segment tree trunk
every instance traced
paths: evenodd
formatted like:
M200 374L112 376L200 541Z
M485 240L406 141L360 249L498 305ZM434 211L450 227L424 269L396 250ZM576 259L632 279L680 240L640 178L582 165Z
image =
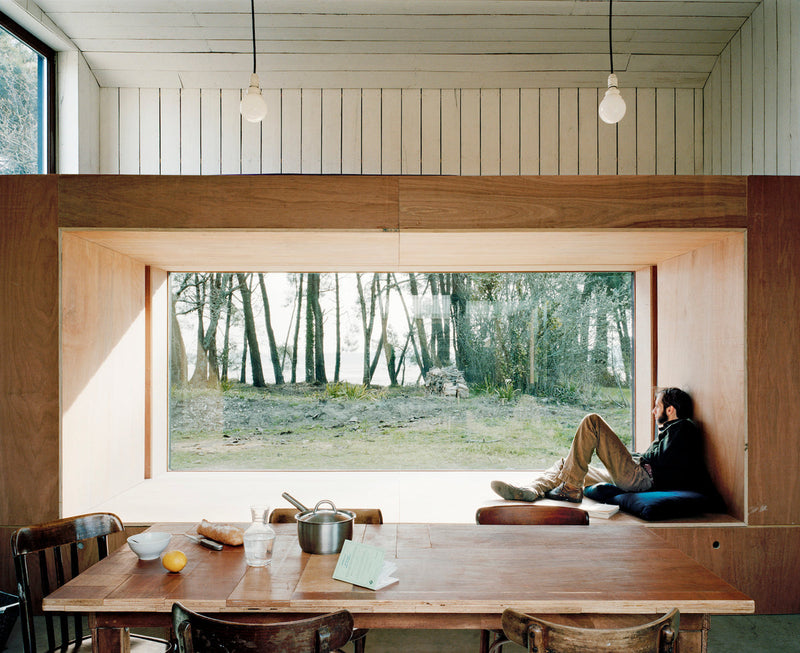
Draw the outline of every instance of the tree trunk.
M395 367L395 355L394 348L388 337L388 319L390 292L391 287L390 282L391 275L387 274L386 278L385 293L385 302L381 299L382 295L380 288L378 294L378 300L381 319L381 339L388 372L390 379L390 386L398 386L397 371Z
M321 278L319 273L311 273L309 276L309 285L308 302L312 309L314 326L314 374L316 383L327 383L324 355L324 343L323 316L321 306L319 300ZM313 284L313 293L311 291Z
M263 273L259 273L259 282L264 309L265 323L267 333L271 359L275 381L275 385L283 385L284 381L279 354L272 326L270 308Z
M251 300L251 293L248 283L247 275L241 273L237 273L242 300L245 320L245 333L250 352L250 357L253 380L253 387L266 387L260 357L260 351L257 339L256 329Z
M419 346L419 352L421 355L421 361L418 357L418 362L423 378L427 373L432 365L431 357L426 333L421 303L421 298L418 293L418 288L415 273L409 273L409 288L412 296L414 319L417 335L416 339Z
M297 384L297 364L298 350L299 334L302 312L304 275L300 272L297 294L297 299L296 318L293 342L291 364L291 384Z
M176 297L173 294L171 304L171 331L170 346L171 350L170 359L170 381L171 385L182 385L186 383L188 379L188 364L184 341L182 335L175 308Z
M208 375L208 363L205 346L205 335L203 323L205 303L206 299L205 294L205 281L196 273L194 277L195 297L197 318L196 339L196 353L195 368L189 383L192 385L202 386L207 383Z
M441 312L441 305L439 301L439 291L436 274L429 274L429 281L432 297L431 338L431 351L433 362L436 366L440 366L444 365L447 358L447 353L444 349L443 322Z
M232 275L228 274L226 286L225 290L227 295L226 316L224 336L221 364L222 368L221 373L221 380L228 381L228 367L230 351L230 329L232 317L233 306Z
M356 276L362 322L363 344L363 365L362 384L369 385L371 381L370 348L371 335L374 323L375 311L375 294L377 274L373 275L370 291L370 307L367 306L361 281L361 273L357 273Z
M457 368L463 371L468 382L479 382L481 379L476 379L470 364L469 347L469 341L471 326L468 311L468 287L466 275L462 273L452 273L452 288L451 297L453 317L453 327L455 343L455 359Z
M339 274L335 272L335 330L336 348L335 359L334 382L339 383L341 363L341 328L340 323L341 319L340 302L340 297Z
M245 384L246 382L246 369L247 365L248 345L247 334L245 333L243 337L243 343L241 364L240 373L240 383Z
M314 363L314 346L315 342L314 335L314 310L312 304L312 297L314 290L314 273L308 273L307 278L306 301L305 354L305 379L307 383L313 383L316 381Z

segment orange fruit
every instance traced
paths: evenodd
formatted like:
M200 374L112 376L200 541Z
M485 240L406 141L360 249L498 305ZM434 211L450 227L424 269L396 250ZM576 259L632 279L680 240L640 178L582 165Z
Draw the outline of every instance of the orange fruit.
M187 557L181 550L173 550L165 553L162 558L162 564L164 568L171 572L179 572L184 568L187 563Z

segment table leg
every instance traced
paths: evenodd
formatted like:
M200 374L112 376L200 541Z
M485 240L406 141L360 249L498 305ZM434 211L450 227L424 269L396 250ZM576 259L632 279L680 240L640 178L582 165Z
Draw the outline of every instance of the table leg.
M89 620L89 626L92 632L92 653L130 653L130 632L128 628L122 627L117 628L113 627L98 626L94 615L90 615Z

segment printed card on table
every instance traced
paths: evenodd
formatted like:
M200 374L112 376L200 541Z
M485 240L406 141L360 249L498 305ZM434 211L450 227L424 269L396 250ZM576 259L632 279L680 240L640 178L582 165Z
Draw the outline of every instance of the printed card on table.
M396 564L384 560L385 553L381 548L351 541L345 540L335 568L333 574L334 579L346 582L373 590L381 589L399 580L390 575L396 570Z

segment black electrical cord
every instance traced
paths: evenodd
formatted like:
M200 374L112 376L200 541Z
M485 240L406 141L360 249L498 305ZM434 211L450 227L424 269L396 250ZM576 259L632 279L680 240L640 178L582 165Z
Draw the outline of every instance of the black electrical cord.
M256 74L256 42L255 25L255 21L254 0L251 0L251 18L252 34L253 56L253 73Z
M613 74L614 72L613 62L612 43L612 6L613 0L609 0L609 49L610 69L610 73Z

